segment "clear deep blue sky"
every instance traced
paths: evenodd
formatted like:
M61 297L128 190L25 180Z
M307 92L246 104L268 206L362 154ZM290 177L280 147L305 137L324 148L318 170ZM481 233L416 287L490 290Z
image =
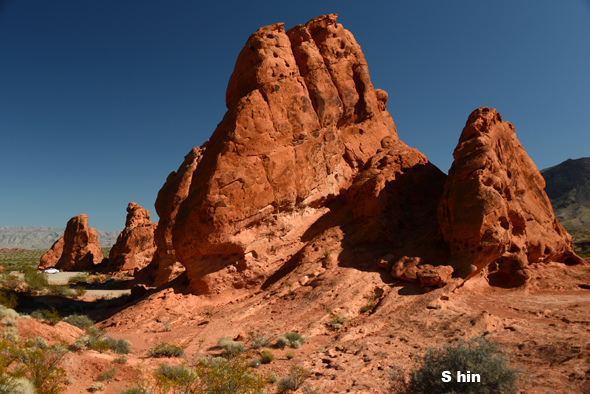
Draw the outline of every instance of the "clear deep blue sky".
M590 156L590 2L586 0L416 1L311 1L283 2L239 1L231 2L163 1L0 0L0 226L41 226L64 227L70 217L86 212L92 227L104 230L121 230L124 226L127 202L134 201L148 208L157 221L153 203L168 174L177 168L191 148L206 142L225 112L225 90L237 56L251 33L261 26L284 21L286 29L322 14L339 13L339 21L358 39L367 60L373 85L390 93L388 107L402 140L421 151L445 173L452 163L452 153L469 113L480 105L494 107L516 127L517 136L540 170L568 159Z

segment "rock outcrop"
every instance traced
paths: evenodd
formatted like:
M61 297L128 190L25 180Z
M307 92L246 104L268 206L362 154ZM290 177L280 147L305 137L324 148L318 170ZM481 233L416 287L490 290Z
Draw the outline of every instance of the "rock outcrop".
M172 240L172 232L179 207L188 195L194 171L202 157L204 149L200 147L195 147L185 157L183 162L176 172L170 173L164 185L160 190L155 203L155 207L160 219L154 234L156 249L152 262L140 274L142 280L151 284L158 286L162 285L174 279L186 269L177 259Z
M162 220L156 233L157 253L145 273L159 286L180 273L179 262L185 269L194 294L219 294L228 289L265 288L299 266L308 265L310 277L336 264L361 269L386 268L396 278L416 282L425 287L444 286L455 277L466 278L485 269L491 283L505 286L522 285L528 276L527 267L533 263L552 260L573 263L580 261L573 253L571 239L555 219L543 188L543 180L515 137L513 127L492 110L482 107L470 116L455 153L455 162L448 178L421 153L400 141L393 121L387 110L387 92L372 87L365 58L351 33L336 22L336 15L325 15L285 32L283 23L262 27L249 38L239 55L226 92L227 112L208 142L190 152L177 172L170 174L155 203Z
M95 228L89 228L87 215L83 214L74 217L68 221L63 237L62 237L55 242L49 251L42 256L40 262L38 269L41 270L53 267L65 271L79 271L88 270L102 262L103 256Z
M154 232L157 227L157 223L151 223L149 211L134 202L129 202L127 209L127 214L125 228L118 237L117 241L110 251L107 272L125 272L131 274L145 267L152 261L156 248L154 240Z
M203 145L206 149L193 176L188 196L180 206L173 229L173 243L177 256L185 267L193 289L200 293L218 292L229 280L236 288L256 283L279 267L274 256L293 254L300 248L300 237L316 220L328 211L327 204L352 184L354 177L377 150L386 136L398 140L393 120L385 109L387 94L372 87L364 57L352 34L336 23L336 14L315 18L305 25L298 25L285 33L283 23L262 27L250 37L239 56L228 86L226 97L228 111L210 139ZM236 264L238 272L230 277L224 273L226 267Z
M512 123L503 121L497 110L484 107L474 111L469 117L454 153L454 162L449 172L439 210L439 221L444 238L450 245L452 257L450 262L459 276L468 277L485 269L490 283L507 287L522 285L530 276L529 265L540 262L555 261L571 264L582 261L574 254L571 238L555 218L550 202L544 191L545 181L517 139Z

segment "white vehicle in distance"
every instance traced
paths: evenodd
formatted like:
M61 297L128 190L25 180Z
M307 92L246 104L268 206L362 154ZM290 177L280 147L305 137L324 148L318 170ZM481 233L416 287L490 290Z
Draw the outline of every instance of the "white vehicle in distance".
M42 271L44 272L42 273L49 274L56 274L60 272L59 269L54 268L50 268Z

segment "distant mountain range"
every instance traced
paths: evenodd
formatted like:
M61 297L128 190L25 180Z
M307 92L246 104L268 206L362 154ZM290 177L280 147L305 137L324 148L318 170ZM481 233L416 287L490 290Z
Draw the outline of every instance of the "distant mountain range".
M570 159L558 165L542 170L541 173L546 182L546 186L545 191L550 199L557 218L567 231L574 235L579 232L590 234L590 158L581 158L574 160Z
M65 228L44 227L34 226L32 227L0 227L0 248L44 249L49 249L57 239L63 236ZM110 247L115 243L120 231L112 231L108 232L100 230L97 230L99 241L101 247Z

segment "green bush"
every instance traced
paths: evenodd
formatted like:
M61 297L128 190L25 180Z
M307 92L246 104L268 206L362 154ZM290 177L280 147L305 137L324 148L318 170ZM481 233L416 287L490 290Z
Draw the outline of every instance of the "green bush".
M63 321L84 330L88 329L94 326L95 322L86 315L81 315L73 314L75 315L70 315L64 318Z
M122 392L122 394L175 393L215 393L222 394L226 393L247 394L264 393L265 383L256 373L250 371L245 360L241 357L229 359L220 357L199 359L193 367L161 365L153 374L152 379L138 372L136 385Z
M305 343L305 339L298 333L294 332L287 332L277 337L277 341L276 346L282 349L286 347L299 348Z
M299 365L292 365L290 369L287 377L280 380L279 382L278 389L279 393L284 393L290 391L296 391L304 382L304 381L311 376L310 371Z
M87 283L89 279L89 273L85 272L81 272L73 276L68 279L68 283L73 284L75 284L79 282Z
M224 350L222 354L224 357L231 358L238 356L244 352L244 346L240 343L233 340L227 337L223 337L218 341L218 345L222 347Z
M40 348L35 346L27 347L15 347L13 351L16 360L21 365L20 369L25 376L29 379L39 394L40 393L55 394L60 393L64 390L65 380L65 371L58 365L68 351L64 346L53 345L44 348Z
M469 393L495 393L499 392L510 393L516 392L516 383L519 378L520 370L507 366L507 360L496 343L490 342L481 337L477 337L466 341L461 339L454 344L447 344L442 348L436 349L430 348L422 358L420 367L410 374L411 378L410 385L402 392L411 393L417 392L438 393L465 392L465 383L456 381L457 371L480 375L480 383L469 383ZM441 378L443 371L449 371L452 378L450 382L443 382ZM397 383L394 379L394 385L397 384L399 390L400 376L398 372Z
M88 390L90 392L98 392L104 389L104 384L100 382L96 382L98 383L93 383Z
M270 351L266 350L266 351L261 352L260 359L263 364L267 364L272 362L274 359L274 354Z
M123 365L126 364L127 364L127 358L123 356L120 356L113 359L113 361L114 363Z
M3 307L13 309L18 305L18 298L17 294L13 292L9 292L2 290L0 290L0 307Z
M257 359L251 359L247 364L248 367L251 368L258 368L262 365L261 360Z
M52 284L47 286L48 291L49 289L49 294L60 297L71 297L75 294L74 293L67 285L58 285Z
M71 346L73 350L79 351L87 349L91 349L96 350L102 353L111 350L118 354L127 354L131 352L130 347L131 343L129 341L121 339L118 340L106 334L101 330L93 326L86 330L86 334L77 339Z
M271 342L270 338L260 331L256 330L258 331L249 332L249 337L248 339L250 344L250 348L253 349L258 349L263 347L267 347L269 346Z
M114 367L112 367L104 371L99 375L98 379L99 381L112 380L116 375L118 371L118 369Z
M31 313L31 317L36 318L34 319L42 320L50 324L50 325L54 325L61 321L61 318L59 314L56 310L56 309L52 307L51 309L37 310Z
M0 319L4 318L6 317L15 319L20 317L20 315L14 310L8 307L1 305L0 306Z
M45 289L48 285L48 281L46 277L43 273L37 271L33 268L29 267L24 270L24 278L25 282L30 289L39 291Z
M165 357L180 357L184 356L184 352L183 347L167 343L159 343L155 347L148 349L146 353L148 357L158 358Z
M252 393L259 393L263 391L265 387L265 382L261 377L254 373L249 371L246 361L241 357L230 359L219 358L211 359L199 360L195 367L195 371L202 387L200 387L202 393L235 393L239 394Z
M87 292L86 287L82 285L77 285L75 288L75 290L76 296L80 297L84 296Z

